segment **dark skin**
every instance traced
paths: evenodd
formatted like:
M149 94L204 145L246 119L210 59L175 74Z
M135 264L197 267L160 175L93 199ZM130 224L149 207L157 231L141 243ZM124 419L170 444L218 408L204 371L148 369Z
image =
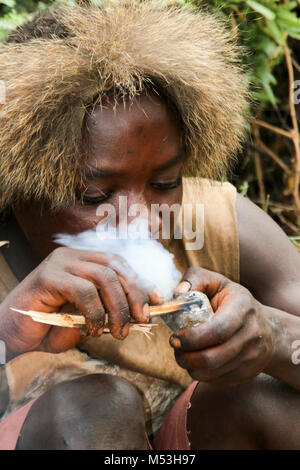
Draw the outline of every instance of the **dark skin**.
M86 170L89 177L84 203L80 201L55 215L38 202L13 209L15 217L1 238L6 239L12 235L18 239L22 248L29 246L23 268L18 268L21 282L8 296L0 307L0 337L6 341L11 356L35 349L57 352L75 346L81 339L80 332L33 323L30 318L11 313L8 306L50 312L67 309L70 303L87 318L87 334L102 334L104 311L109 311L110 330L115 338L122 339L128 334L129 312L138 323L148 321L148 303L159 304L162 300L158 292L142 293L136 283L135 275L121 258L111 259L106 254L55 247L51 237L56 233L75 233L94 227L97 222L96 209L104 194L111 194L106 201L116 205L118 195L127 195L128 205L141 203L148 207L153 203L181 203L182 194L180 179L184 157L180 142L180 126L164 99L153 94L141 96L139 103L134 102L130 107L119 106L115 115L109 103L103 110L98 109L88 120L88 137L86 141ZM299 280L300 256L282 231L265 213L243 197L237 196L237 208L240 249L241 284L237 284L216 273L199 268L189 269L175 292L185 292L191 288L207 293L217 316L209 323L177 332L170 339L178 363L189 371L190 375L197 380L222 387L237 385L242 387L263 372L281 380L296 390L300 391L300 370L291 363L291 343L300 337ZM201 407L189 422L194 448L206 448L200 437L199 426L202 411ZM192 406L197 410L205 392L200 383L193 397ZM241 430L237 429L232 442L238 449ZM246 438L249 448L255 448L255 443ZM13 269L16 261L6 256ZM284 421L290 419L285 411Z
M57 311L67 303L74 304L76 309L85 315L87 322L87 334L98 335L102 333L105 311L109 313L110 331L115 338L122 339L128 335L130 314L138 322L147 322L149 316L148 303L157 304L162 303L162 297L158 290L145 293L138 288L135 274L120 257L104 254L56 247L52 237L57 233L75 233L94 228L100 219L95 212L101 202L108 202L118 208L118 196L126 196L129 208L133 203L149 206L153 203L181 203L182 191L180 178L184 157L180 142L180 134L176 120L165 104L164 107L153 93L151 98L141 97L141 103L129 112L120 105L116 117L111 106L97 111L87 120L88 134L85 166L87 177L87 187L82 195L84 199L54 215L40 204L32 202L24 207L15 208L14 214L17 222L38 259L43 260L5 300L1 306L0 327L8 348L12 355L27 350L38 349L57 352L74 346L81 338L79 331L37 325L20 315L6 315L8 305L47 312ZM158 114L154 122L148 116L150 112ZM151 132L153 142L147 139ZM126 122L127 115L131 118Z
M30 410L22 429L18 442L17 449L22 450L33 450L37 449L50 450L112 450L121 448L125 450L147 449L143 400L133 385L121 378L105 374L94 374L70 381L61 383L50 389L36 401ZM125 440L124 436L130 435L130 439Z

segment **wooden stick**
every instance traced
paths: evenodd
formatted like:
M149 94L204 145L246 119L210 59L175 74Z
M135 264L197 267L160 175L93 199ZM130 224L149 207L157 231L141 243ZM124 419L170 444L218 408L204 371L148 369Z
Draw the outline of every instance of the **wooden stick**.
M253 123L254 124L267 129L274 132L284 136L290 139L292 139L292 133L290 130L288 131L272 125L259 119L252 118L251 120Z
M48 313L30 310L26 311L11 307L12 310L23 315L30 316L33 321L50 325L55 326L71 328L80 328L86 324L85 317L79 314L59 313ZM151 318L180 310L186 302L184 299L179 299L156 306L150 306L150 317ZM130 326L131 330L142 332L149 338L149 335L153 334L151 331L153 326L154 328L158 324L139 323L139 324L131 322ZM107 327L102 331L105 333L110 333L110 331Z
M254 152L254 158L255 168L258 184L260 199L261 204L263 204L265 209L266 203L266 194L265 190L264 177L262 167L261 160L259 152L256 149ZM257 126L253 123L252 128L254 138L256 139L259 135Z
M292 62L297 71L300 72L300 66L294 58L292 58Z
M256 142L257 146L261 148L264 153L268 155L271 159L273 159L276 164L288 175L292 175L292 171L280 158L277 154L276 154L264 144L260 137L256 137Z
M285 41L284 48L287 70L288 70L289 84L289 107L290 115L292 123L292 139L295 151L294 160L295 158L293 177L294 175L294 184L293 195L295 204L298 210L299 215L300 217L300 198L299 194L300 172L300 141L299 130L296 112L294 100L294 72L292 62L291 54L288 46L287 41Z
M79 328L85 325L85 317L81 315L76 315L65 313L49 313L34 311L27 311L16 309L11 307L11 310L15 311L23 315L30 316L33 321L54 326L64 327L71 328ZM153 333L152 328L158 325L156 324L144 324L131 323L130 325L131 331L136 331L140 332L144 334L149 338ZM103 333L110 333L110 330L108 328L104 328Z
M77 328L86 324L84 316L79 314L59 313L48 313L36 311L31 310L27 311L22 310L11 307L11 311L12 310L24 315L30 316L34 321L51 325L64 327ZM180 310L186 302L185 300L174 300L176 301L167 302L161 305L155 306L150 306L150 318L151 318ZM138 324L133 322L132 325L141 326L147 326L151 327L152 324L142 323Z
M73 328L78 327L85 325L85 320L84 316L80 315L76 315L65 313L48 313L30 310L26 311L14 308L11 307L11 310L15 311L23 315L29 316L35 321L42 323L44 323L55 326L69 327Z

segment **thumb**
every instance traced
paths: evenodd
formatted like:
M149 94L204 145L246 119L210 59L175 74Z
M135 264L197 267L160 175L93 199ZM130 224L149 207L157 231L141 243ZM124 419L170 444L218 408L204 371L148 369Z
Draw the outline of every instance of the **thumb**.
M227 278L220 274L200 267L192 267L188 268L183 277L182 280L174 290L174 296L183 295L192 290L200 291L207 295L210 299L214 296L224 288L224 287L229 281Z

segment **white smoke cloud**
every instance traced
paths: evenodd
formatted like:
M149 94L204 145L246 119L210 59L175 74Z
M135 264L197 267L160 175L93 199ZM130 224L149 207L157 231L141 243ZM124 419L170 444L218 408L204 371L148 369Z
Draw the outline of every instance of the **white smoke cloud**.
M102 252L110 254L116 254L122 256L139 277L142 288L149 288L156 286L164 296L165 301L172 299L174 289L180 280L181 274L176 268L174 262L174 256L169 252L156 240L150 238L145 239L144 233L139 240L135 232L134 237L123 239L114 236L113 238L108 231L106 239L101 233L101 238L95 230L90 230L75 235L63 234L59 234L55 236L55 241L60 245L66 246L77 249Z

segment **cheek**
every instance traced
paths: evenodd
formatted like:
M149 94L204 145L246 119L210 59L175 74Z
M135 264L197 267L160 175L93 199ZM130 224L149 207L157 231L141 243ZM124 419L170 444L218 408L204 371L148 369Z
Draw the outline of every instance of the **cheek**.
M57 246L53 241L54 234L62 233L75 234L86 230L93 229L99 220L96 215L96 207L87 208L78 204L56 213L52 213L48 210L32 206L25 209L15 211L15 215L18 223L29 243L38 256L43 259L51 253Z
M97 206L92 205L90 206L86 205L86 206L79 204L70 207L61 213L55 218L56 231L59 227L60 230L70 234L74 234L79 233L83 231L93 229L99 221L99 217L96 216Z

